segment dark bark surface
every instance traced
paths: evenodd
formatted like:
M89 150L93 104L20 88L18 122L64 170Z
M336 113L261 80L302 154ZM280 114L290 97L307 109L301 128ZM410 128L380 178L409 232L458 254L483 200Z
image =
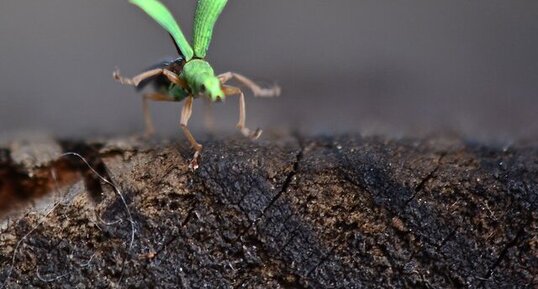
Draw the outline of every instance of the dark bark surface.
M0 239L0 288L397 288L536 288L538 284L538 148L533 146L496 147L443 139L393 140L371 137L342 136L327 138L292 138L252 143L240 140L206 141L201 167L193 172L187 168L190 152L185 144L170 142L148 143L127 139L87 142L62 142L42 145L57 155L46 159L24 157L24 145L3 148L0 152L0 209L5 210L35 197L57 195L46 205L39 201L19 216L4 214ZM75 156L57 157L62 152L80 152L96 171L109 179L120 191L103 182ZM118 192L125 198L128 212ZM131 247L132 227L135 234Z

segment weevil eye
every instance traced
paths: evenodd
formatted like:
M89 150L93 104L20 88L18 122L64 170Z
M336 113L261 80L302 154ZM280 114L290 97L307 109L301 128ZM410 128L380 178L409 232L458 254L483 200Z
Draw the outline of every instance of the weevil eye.
M206 91L206 87L203 83L200 88L200 92L203 93L207 92Z

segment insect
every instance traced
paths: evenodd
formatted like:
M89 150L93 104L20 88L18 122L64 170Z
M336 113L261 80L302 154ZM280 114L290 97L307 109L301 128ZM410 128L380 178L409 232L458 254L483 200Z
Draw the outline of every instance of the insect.
M213 68L205 59L211 40L215 24L228 0L198 0L195 12L193 34L193 48L189 43L169 10L159 0L130 0L131 3L139 7L168 32L172 38L179 56L175 59L161 62L155 65L148 70L131 78L124 78L118 69L114 71L113 78L121 84L135 86L139 91L151 83L155 89L152 93L143 94L143 109L145 124L145 135L151 135L155 131L149 111L148 101L185 101L181 111L180 124L182 130L195 152L190 166L196 170L203 146L195 140L187 125L192 113L193 99L200 97L206 97L211 102L224 101L225 97L232 96L239 96L239 120L236 126L244 136L256 140L262 132L259 128L253 131L246 127L245 123L246 113L244 94L240 88L225 84L233 79L251 90L256 97L271 97L280 95L280 87L276 85L269 88L262 88L253 81L242 75L232 72L215 75Z

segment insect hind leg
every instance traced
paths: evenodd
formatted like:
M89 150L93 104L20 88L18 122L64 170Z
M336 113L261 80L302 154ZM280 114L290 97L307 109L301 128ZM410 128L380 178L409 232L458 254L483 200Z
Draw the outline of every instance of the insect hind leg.
M144 137L150 137L155 133L155 129L152 120L148 101L177 101L172 95L155 92L143 94L143 111L145 123L145 128Z

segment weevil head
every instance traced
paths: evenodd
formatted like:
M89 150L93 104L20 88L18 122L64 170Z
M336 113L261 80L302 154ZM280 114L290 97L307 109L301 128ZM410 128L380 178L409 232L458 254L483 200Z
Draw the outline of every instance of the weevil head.
M193 94L206 96L213 102L224 100L225 95L222 89L220 80L215 74L213 69L205 60L199 59L195 59L187 62L183 67L182 76L187 82L189 86L192 90Z
M200 92L201 93L208 97L212 102L223 101L225 97L224 93L222 90L221 84L219 79L215 76L207 76L209 77L205 77L201 85Z

